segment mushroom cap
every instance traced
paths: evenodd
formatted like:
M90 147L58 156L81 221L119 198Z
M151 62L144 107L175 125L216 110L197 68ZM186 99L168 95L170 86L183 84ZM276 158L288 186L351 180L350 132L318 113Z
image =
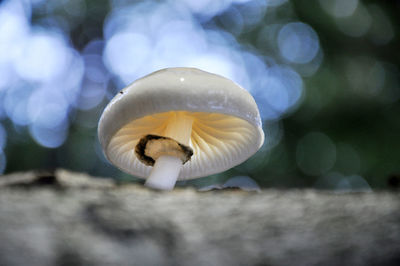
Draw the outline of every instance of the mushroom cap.
M142 136L149 134L162 135L165 125L174 112L182 112L193 117L192 133L189 143L194 153L190 160L182 166L178 180L186 180L218 173L231 168L243 162L255 153L263 145L264 137L260 116L257 106L252 96L244 89L227 78L197 69L181 67L162 69L137 80L119 92L109 103L104 110L98 125L98 136L106 158L120 169L135 176L145 178L149 175L152 167L146 165L139 161L135 154L135 147Z

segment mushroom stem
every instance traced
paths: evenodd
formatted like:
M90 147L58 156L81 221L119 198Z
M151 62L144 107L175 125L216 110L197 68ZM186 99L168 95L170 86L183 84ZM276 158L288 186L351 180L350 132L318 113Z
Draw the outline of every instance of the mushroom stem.
M152 188L163 190L172 190L174 187L177 179L179 175L181 169L182 163L181 159L177 157L168 155L163 155L158 158L155 163L152 169L150 176L146 179L145 185Z
M162 155L156 159L155 163L151 172L145 183L145 185L156 189L169 190L173 189L178 178L181 169L183 164L181 159L175 156L168 155ZM174 112L173 115L168 122L167 126L164 132L164 136L171 138L182 144L189 145L191 134L193 121L192 117L184 114L184 112Z

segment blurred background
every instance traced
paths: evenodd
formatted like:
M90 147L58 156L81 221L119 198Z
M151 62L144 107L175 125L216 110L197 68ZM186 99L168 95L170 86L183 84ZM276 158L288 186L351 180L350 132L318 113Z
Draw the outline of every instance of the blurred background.
M97 139L97 123L104 107L119 90L136 79L161 68L180 66L196 67L228 77L247 89L254 97L259 106L266 135L266 142L257 154L244 163L224 173L177 184L204 187L214 184L235 183L244 186L291 188L311 187L341 191L382 189L399 185L400 163L400 56L399 25L400 3L395 1L327 0L312 1L262 0L174 0L167 1L89 0L0 0L0 174L26 170L63 168L116 179L122 182L143 182L141 180L123 173L108 163L104 157Z

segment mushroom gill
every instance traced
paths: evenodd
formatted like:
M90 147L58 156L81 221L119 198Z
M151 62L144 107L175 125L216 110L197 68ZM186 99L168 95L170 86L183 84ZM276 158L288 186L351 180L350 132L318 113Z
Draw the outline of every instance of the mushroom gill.
M182 168L180 180L188 179L216 173L230 168L232 163L242 163L243 153L251 156L253 152L248 147L254 146L257 139L254 127L248 122L240 118L229 115L216 113L177 111L166 112L150 115L131 121L120 129L112 138L109 144L109 152L108 157L114 164L117 159L121 169L134 175L146 177L152 168L145 165L136 157L135 150L135 146L142 137L148 134L164 136L165 132L170 121L179 115L189 116L193 119L192 130L188 144L193 150L193 157ZM134 173L130 170L136 167L138 171ZM204 172L206 167L206 175Z

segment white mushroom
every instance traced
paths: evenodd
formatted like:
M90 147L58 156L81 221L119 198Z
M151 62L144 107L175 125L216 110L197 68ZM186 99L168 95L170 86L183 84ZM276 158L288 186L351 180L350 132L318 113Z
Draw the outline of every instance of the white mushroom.
M116 166L122 170L135 176L147 178L146 185L154 188L169 190L173 188L177 180L186 180L205 176L221 172L241 163L254 154L263 145L264 137L259 112L253 97L245 90L230 80L223 77L194 68L168 68L153 73L135 81L116 95L106 107L99 121L98 132L99 139L107 158Z

